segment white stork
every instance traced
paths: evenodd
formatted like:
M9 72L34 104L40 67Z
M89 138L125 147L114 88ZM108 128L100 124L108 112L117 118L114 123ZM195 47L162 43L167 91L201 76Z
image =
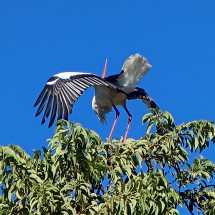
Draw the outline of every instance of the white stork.
M46 106L41 123L42 125L51 113L49 124L49 128L52 126L57 114L57 119L63 119L68 120L68 116L72 111L73 106L75 102L86 89L93 86L95 91L95 94L92 100L92 107L102 124L106 123L106 115L114 108L116 115L108 140L110 141L118 119L120 114L120 113L116 106L121 105L125 110L128 115L128 122L124 138L126 141L132 117L126 106L126 100L137 99L141 99L146 104L148 108L157 108L157 105L144 89L136 87L144 75L150 70L151 66L144 57L139 54L128 56L123 66L120 74L110 76L106 77L106 68L107 60L101 77L91 73L75 72L64 72L57 74L50 78L33 106L40 104L35 116L38 116Z

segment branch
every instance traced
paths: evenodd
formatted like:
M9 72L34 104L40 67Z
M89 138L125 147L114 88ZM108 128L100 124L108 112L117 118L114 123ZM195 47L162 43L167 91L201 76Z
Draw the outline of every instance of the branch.
M203 191L205 189L209 187L215 187L215 184L211 184L213 185L206 185L199 190L199 191Z
M186 201L185 200L185 204L187 208L192 215L195 215L190 208L190 207Z

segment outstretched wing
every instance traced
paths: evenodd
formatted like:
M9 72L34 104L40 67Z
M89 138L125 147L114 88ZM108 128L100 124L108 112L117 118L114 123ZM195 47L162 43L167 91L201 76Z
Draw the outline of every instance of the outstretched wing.
M145 74L150 70L151 66L148 62L146 58L139 54L136 54L129 56L126 60L122 68L121 72L117 78L117 84L119 88L128 94L132 92L136 86L140 81Z
M63 119L68 120L68 116L72 111L73 106L75 102L84 91L88 88L92 86L99 85L110 87L116 89L114 85L103 79L93 74L88 73L74 72L63 72L58 74L57 74L50 78L34 104L36 106L40 104L35 116L37 116L45 109L41 123L42 124L44 123L46 118L48 118L51 112L51 114L49 123L49 127L51 127L57 115L57 119Z
M136 87L133 92L132 91L129 95L128 93L128 100L136 99L140 99L145 103L148 108L158 108L157 104L155 102L144 89Z

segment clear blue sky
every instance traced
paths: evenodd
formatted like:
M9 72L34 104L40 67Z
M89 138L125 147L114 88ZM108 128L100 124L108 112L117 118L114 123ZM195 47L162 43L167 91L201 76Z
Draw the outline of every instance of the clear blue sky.
M135 53L139 53L145 56L153 66L149 73L145 76L139 86L147 90L162 109L170 112L176 120L176 124L201 119L215 120L214 109L215 104L214 93L215 71L214 55L215 45L215 0L166 1L136 0L129 1L103 0L49 1L13 1L0 1L0 66L1 82L0 86L1 98L1 145L14 144L21 145L29 154L34 149L40 149L42 145L47 146L46 139L52 137L54 127L48 129L47 124L40 126L41 117L34 118L36 109L33 105L37 97L48 79L54 74L64 71L85 71L101 75L105 59L108 59L108 75L120 72L121 67L128 56ZM91 99L94 93L92 89L88 89L76 104L73 112L68 119L80 123L85 127L92 129L99 133L104 140L108 135L115 116L114 112L107 116L107 126L102 126L91 108ZM138 138L144 134L145 129L142 125L142 116L148 112L144 104L139 101L128 101L128 107L133 116L133 120L129 137ZM120 108L122 112L114 137L119 137L124 135L127 119L126 113ZM214 152L210 150L204 155L214 160Z

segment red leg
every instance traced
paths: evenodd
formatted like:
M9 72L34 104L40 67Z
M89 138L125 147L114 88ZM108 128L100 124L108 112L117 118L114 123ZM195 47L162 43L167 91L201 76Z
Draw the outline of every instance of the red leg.
M109 136L107 141L109 142L111 140L113 133L114 130L119 117L120 113L116 107L116 106L113 105L114 108L116 112L116 116L114 122Z
M107 59L106 59L104 67L102 74L102 76L100 77L105 78L106 77L106 73L107 65Z
M128 122L126 130L124 137L123 142L127 139L128 132L130 128L130 125L132 120L132 116L128 110L126 106L124 108L128 115Z

